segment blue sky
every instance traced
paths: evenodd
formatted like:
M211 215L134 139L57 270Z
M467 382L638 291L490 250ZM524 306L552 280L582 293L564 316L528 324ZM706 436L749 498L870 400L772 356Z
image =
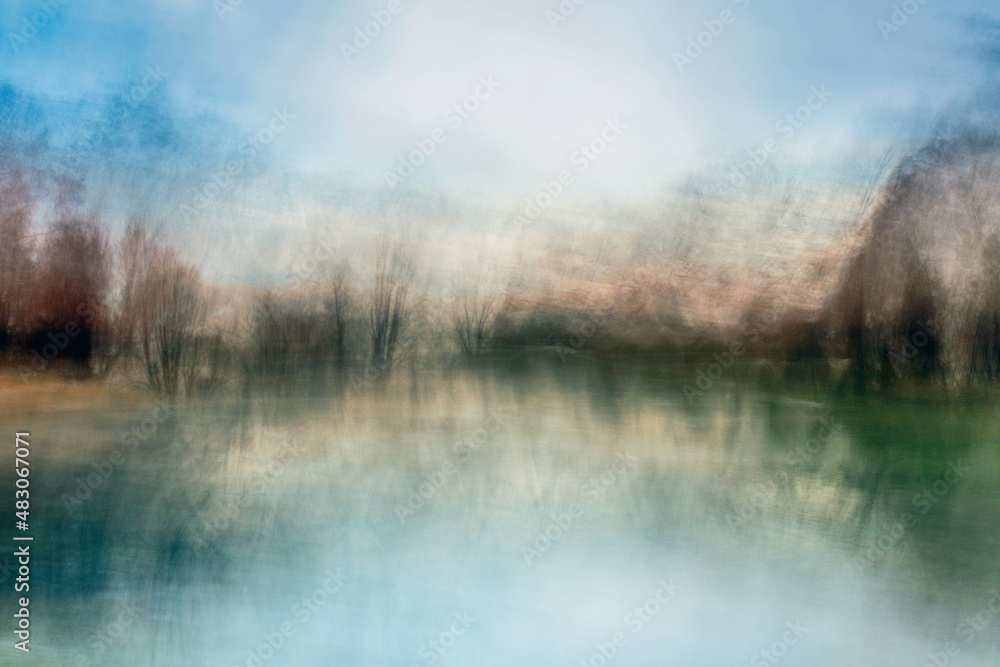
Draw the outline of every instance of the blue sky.
M989 86L989 39L998 40L998 12L989 2L929 0L925 2L745 0L681 1L587 0L556 21L560 0L399 0L392 15L389 2L332 2L279 0L154 0L131 3L90 0L51 0L46 17L41 2L7 1L1 10L0 78L54 128L45 141L56 152L108 113L108 97L141 81L149 66L165 73L161 83L130 110L135 130L126 141L110 142L99 186L89 185L87 196L126 216L190 202L213 174L239 155L246 138L265 129L277 109L288 124L254 155L211 203L223 206L210 225L242 205L270 224L304 225L340 191L379 193L401 160L440 127L446 138L399 187L417 193L476 198L517 209L572 164L573 155L615 117L627 128L585 172L575 172L558 205L597 196L625 202L650 202L693 173L715 170L728 179L747 156L775 138L774 164L827 175L835 173L845 154L877 156L890 139L909 138L937 115ZM806 103L814 86L825 86L831 97L789 136L775 132L776 122ZM474 93L484 76L499 84L458 126L445 120L448 111ZM379 11L385 27L348 58L344 49ZM288 204L289 181L295 181L295 202ZM696 56L679 68L677 54ZM699 36L705 47L686 50ZM38 22L37 35L24 21Z

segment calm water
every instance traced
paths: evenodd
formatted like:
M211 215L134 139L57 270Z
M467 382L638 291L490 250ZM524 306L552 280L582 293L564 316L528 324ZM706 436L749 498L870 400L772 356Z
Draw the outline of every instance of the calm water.
M5 433L30 428L33 453L32 665L71 665L580 665L854 665L1000 665L1000 591L1000 455L997 404L844 396L760 389L760 383L723 379L692 402L679 389L694 378L695 367L659 372L621 364L534 364L525 359L524 368L450 372L417 381L403 369L390 384L348 394L218 397L179 404L174 418L142 405L0 416ZM0 652L4 664L23 664L9 633ZM14 488L7 465L3 488ZM11 608L8 576L3 597Z

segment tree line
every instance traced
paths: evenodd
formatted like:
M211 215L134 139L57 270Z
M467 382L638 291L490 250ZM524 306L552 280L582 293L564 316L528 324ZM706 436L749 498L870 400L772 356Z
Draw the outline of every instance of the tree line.
M222 315L231 297L203 279L199 269L183 259L161 236L139 221L131 224L115 239L97 217L69 210L46 213L52 220L39 230L34 222L38 207L26 182L15 174L0 178L0 355L24 380L57 369L79 375L119 375L167 395L208 390L241 379L281 388L303 380L330 380L357 385L385 377L403 359L413 355L418 330L426 329L426 295L415 293L415 265L404 244L385 238L377 244L367 280L355 279L346 262L333 260L303 289L242 289L241 312ZM454 347L470 357L484 352L494 308L481 300L459 295L446 314Z
M226 288L210 283L157 233L138 221L113 237L97 215L37 202L25 178L0 170L0 359L26 379L56 369L82 375L117 376L167 395L201 392L238 383L282 390L308 381L358 387L386 378L399 364L433 359L476 359L495 353L509 357L524 349L555 350L561 359L580 351L611 355L636 353L691 360L740 344L748 358L766 359L792 371L810 365L821 380L846 367L859 388L883 387L907 376L937 382L1000 379L1000 228L993 214L998 172L996 144L975 138L920 153L897 168L869 214L846 235L842 260L828 264L806 265L812 303L801 303L792 278L773 275L733 296L742 279L729 279L725 268L695 261L683 245L641 262L611 258L590 278L558 273L560 265L579 266L582 250L569 249L563 264L554 243L546 260L557 273L556 283L537 279L543 267L498 270L499 262L482 261L459 288L433 289L432 266L420 271L410 244L384 234L368 255L328 256L304 284L266 289ZM697 308L707 293L719 296L720 304L737 314L733 323L706 321ZM714 293L695 289L714 280Z

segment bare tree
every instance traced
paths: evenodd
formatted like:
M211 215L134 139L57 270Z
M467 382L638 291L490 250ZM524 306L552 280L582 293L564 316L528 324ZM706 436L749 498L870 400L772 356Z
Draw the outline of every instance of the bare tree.
M332 350L336 371L342 375L346 369L349 356L349 328L354 315L355 304L348 281L348 272L346 266L340 266L335 271L329 283L326 307L329 318Z
M327 347L323 316L318 304L302 303L279 297L269 291L259 296L254 312L254 357L248 367L256 379L264 379L277 383L280 387L302 378L309 369L316 371L321 370L321 364L316 363L322 358Z
M374 282L366 304L368 332L371 345L371 363L382 372L388 372L391 368L401 337L409 322L410 313L409 292L409 283L412 278L412 262L401 247L392 245L383 241L377 246L376 253Z
M497 300L493 297L476 288L472 288L458 296L453 306L452 319L452 327L456 340L462 353L471 358L479 355L484 351L489 341L492 328L498 311Z
M494 249L485 241L483 246L475 256L469 258L464 275L465 279L464 286L457 291L452 301L444 304L451 323L451 334L461 353L470 359L484 353L498 331L498 322L504 319L504 308L508 306L506 299L511 293L510 278L494 254Z
M231 351L225 347L222 337L219 333L209 334L195 335L191 340L190 353L186 355L187 361L182 366L182 377L185 390L188 395L196 393L206 393L219 387L223 382L231 363Z
M255 357L252 362L252 371L259 377L265 377L283 380L290 378L295 374L294 328L291 316L271 292L265 292L259 296L254 308L254 329Z
M121 276L120 308L115 319L115 328L119 344L126 355L132 354L141 313L138 306L139 292L146 282L145 273L150 267L150 263L159 261L164 251L150 235L142 224L133 223L128 226L120 244L119 255L119 269Z
M197 329L206 317L206 305L201 293L201 280L197 270L181 261L175 253L148 235L141 226L128 229L123 242L123 283L120 331L126 349L134 349L143 365L147 381L153 389L169 395L176 394L180 386L185 366L198 363L196 348Z
M159 270L156 283L151 282L144 286L140 327L140 342L148 380L153 388L169 395L176 394L179 386L181 371L185 362L193 362L195 328L204 318L204 305L199 295L200 281L198 273L194 268L177 262L169 262Z

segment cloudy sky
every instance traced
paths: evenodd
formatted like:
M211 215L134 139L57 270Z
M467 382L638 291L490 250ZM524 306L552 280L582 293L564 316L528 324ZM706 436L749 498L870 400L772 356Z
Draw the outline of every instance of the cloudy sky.
M3 37L0 61L7 129L45 117L44 145L50 154L76 147L77 159L95 161L85 195L125 217L187 206L187 219L221 227L253 211L251 225L308 226L345 191L378 198L394 172L396 192L483 200L521 210L562 174L570 174L551 210L588 196L637 204L655 199L690 175L709 169L721 180L732 181L750 156L766 148L768 162L835 177L845 154L878 156L887 141L908 140L916 128L989 86L990 67L995 65L1000 11L986 1L756 0L666 1L554 0L419 0L336 2L313 0L150 0L128 3L105 0L6 1L0 9ZM229 165L239 172L230 183L217 175ZM87 138L96 126L108 130L100 140ZM579 149L592 143L595 151L583 159Z

